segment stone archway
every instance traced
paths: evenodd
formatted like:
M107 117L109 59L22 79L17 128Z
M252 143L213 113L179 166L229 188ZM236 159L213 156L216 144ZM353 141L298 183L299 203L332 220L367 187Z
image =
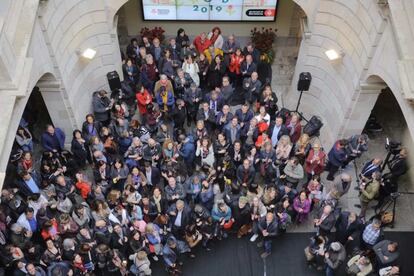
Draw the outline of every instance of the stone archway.
M51 73L45 73L39 80L35 86L38 87L46 105L47 109L49 113L54 126L62 129L66 135L66 145L70 144L71 139L73 130L77 128L77 125L72 111L70 107L65 105L65 100L63 94L61 90L61 82L56 79Z
M10 113L5 109L3 110L7 116L3 116L4 121L8 123L7 132L4 136L4 141L2 150L3 154L0 155L0 190L2 189L6 168L9 162L10 153L14 143L16 132L24 111L34 87L38 87L42 96L52 121L54 125L62 129L65 133L67 138L66 143L67 147L70 144L73 130L77 127L73 113L70 108L65 105L65 100L63 94L61 82L57 80L52 73L44 73L33 86L28 87L26 95L23 97L5 97L2 104L4 104L11 107ZM8 118L9 114L12 118Z

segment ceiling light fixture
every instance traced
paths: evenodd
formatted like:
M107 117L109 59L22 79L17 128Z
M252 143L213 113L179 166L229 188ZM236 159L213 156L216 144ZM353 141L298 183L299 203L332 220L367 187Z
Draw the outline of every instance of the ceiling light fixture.
M335 60L342 58L344 55L345 54L341 51L339 54L336 50L333 49L330 49L325 52L325 54L328 58L328 59L332 61Z
M96 50L95 50L91 48L89 48L85 49L82 53L80 50L77 50L77 54L83 57L83 58L90 59L90 60L94 58L96 54Z

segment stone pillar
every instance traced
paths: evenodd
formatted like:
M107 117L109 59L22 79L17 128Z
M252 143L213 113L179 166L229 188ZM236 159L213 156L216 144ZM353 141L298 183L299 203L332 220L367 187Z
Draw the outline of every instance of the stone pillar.
M37 85L38 86L54 126L59 128L63 130L66 136L65 147L69 149L72 138L73 131L76 127L75 118L71 116L72 112L69 112L68 108L65 104L62 93L59 81L49 81L51 80L44 81L40 80Z
M355 134L360 134L364 128L365 125L377 100L379 95L386 86L386 83L364 83L360 84L359 93L356 93L356 98L351 102L355 103L349 109L345 118L343 126L341 126L338 138L345 138Z

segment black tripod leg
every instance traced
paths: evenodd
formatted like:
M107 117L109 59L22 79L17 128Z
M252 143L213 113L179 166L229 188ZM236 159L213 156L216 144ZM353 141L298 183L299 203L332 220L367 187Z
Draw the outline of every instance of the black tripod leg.
M358 188L360 185L360 180L358 176L358 168L356 163L356 159L354 159L353 162L356 179L356 181Z
M391 226L389 227L394 228L394 225L396 213L396 206L397 198L393 199L393 209L392 211L393 217L392 216Z

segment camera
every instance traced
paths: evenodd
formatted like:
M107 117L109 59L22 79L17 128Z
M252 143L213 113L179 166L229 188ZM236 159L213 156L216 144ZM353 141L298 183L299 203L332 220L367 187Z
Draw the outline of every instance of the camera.
M399 142L391 140L387 137L386 139L385 148L387 151L394 155L400 154L399 153L401 149L401 142Z

